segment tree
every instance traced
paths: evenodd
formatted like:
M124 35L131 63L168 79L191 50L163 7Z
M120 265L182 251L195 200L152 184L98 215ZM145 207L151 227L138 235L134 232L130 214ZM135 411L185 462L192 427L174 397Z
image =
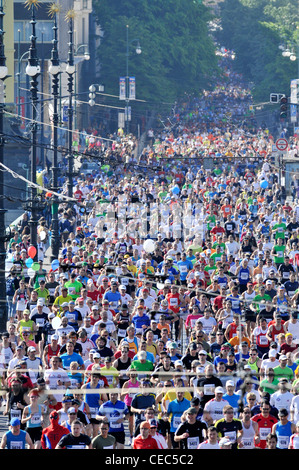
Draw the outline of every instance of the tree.
M188 0L138 0L138 2L131 0L95 0L93 4L98 23L103 31L103 36L97 52L101 66L101 77L104 82L107 93L118 95L119 77L126 75L126 26L129 25L129 75L136 76L136 98L160 105L172 103L185 93L199 93L204 88L210 88L212 85L210 77L217 72L217 63L213 40L209 35L207 23L210 18L210 11L198 1ZM134 53L134 39L139 39L143 54L138 55Z
M295 21L298 17L297 8L294 0L289 1L283 0L272 1L260 0L225 0L220 7L221 29L217 34L217 40L227 47L234 50L236 54L235 67L247 80L253 82L253 96L256 101L268 101L270 92L289 93L291 79L297 77L296 64L282 57L279 45L284 42L296 42L296 31L294 27Z

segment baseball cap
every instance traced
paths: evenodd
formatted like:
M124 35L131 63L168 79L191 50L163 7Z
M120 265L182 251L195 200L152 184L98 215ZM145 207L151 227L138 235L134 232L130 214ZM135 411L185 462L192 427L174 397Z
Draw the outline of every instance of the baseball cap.
M149 419L149 423L151 428L154 427L158 427L158 424L156 420L155 419L151 419L150 421Z
M11 418L10 425L13 426L17 426L21 424L21 421L17 418L13 418L12 420Z
M149 422L145 421L143 421L140 425L140 429L141 429L145 428L150 429L150 427L151 427Z
M187 409L187 414L196 414L196 416L198 412L195 407L191 407Z
M76 409L74 407L70 407L67 411L68 414L75 413L76 413Z
M270 349L268 355L270 357L276 357L277 353L277 351L273 349Z
M180 360L176 360L174 363L175 368L177 366L183 366L183 362Z
M219 387L221 386L215 388L215 395L216 393L220 393L224 394L225 392L223 388L224 387Z
M234 382L232 380L228 380L226 383L226 386L235 386Z
M230 438L224 437L220 439L219 444L220 446L231 445L231 441L228 439Z

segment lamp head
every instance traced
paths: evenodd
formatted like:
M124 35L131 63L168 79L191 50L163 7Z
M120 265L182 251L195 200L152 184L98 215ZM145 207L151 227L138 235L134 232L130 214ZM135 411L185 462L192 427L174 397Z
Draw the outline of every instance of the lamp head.
M33 77L39 74L40 72L40 66L38 65L34 65L28 64L26 67L26 74L31 77Z
M7 77L8 73L8 68L4 65L2 66L0 66L0 79L2 80Z

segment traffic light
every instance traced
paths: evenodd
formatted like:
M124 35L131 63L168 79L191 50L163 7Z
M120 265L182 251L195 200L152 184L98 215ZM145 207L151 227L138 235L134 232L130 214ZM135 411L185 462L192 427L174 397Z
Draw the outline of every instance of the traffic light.
M287 118L288 100L288 98L284 96L280 100L280 118Z

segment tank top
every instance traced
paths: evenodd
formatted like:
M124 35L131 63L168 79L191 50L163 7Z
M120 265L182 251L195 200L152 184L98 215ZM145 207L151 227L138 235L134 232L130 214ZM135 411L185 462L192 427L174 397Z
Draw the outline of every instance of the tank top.
M127 406L131 406L131 403L134 396L136 392L130 393L127 392L125 398L124 397L124 402ZM140 384L137 380L136 384L133 384L130 379L128 382L128 386L127 390L130 389L138 388L140 385Z
M118 359L118 363L117 370L120 371L126 371L130 366L132 361L131 358L128 358L128 359L125 363L121 362L120 358ZM119 377L120 385L122 386L126 380L127 381L129 378L129 376L123 373L121 373Z
M22 430L21 429L19 435L15 435L10 431L7 432L6 435L7 449L17 449L17 450L26 448L26 432Z
M276 434L278 439L277 446L280 449L287 449L288 447L291 435L293 434L291 428L291 421L288 421L287 424L283 425L279 422L277 423L276 428Z
M243 432L242 441L244 445L244 447L239 448L242 449L251 449L255 448L254 441L255 432L253 426L252 422L250 420L250 424L249 428L246 428L243 423L242 425L243 427Z
M247 363L254 372L255 370L258 374L259 369L257 365L257 361L259 359L256 359L256 361L254 363L250 363L248 360Z
M91 418L95 418L99 408L99 402L100 394L98 393L86 393L84 400L88 405L90 409L90 414ZM87 390L90 390L91 388L91 384L89 381L87 384ZM96 389L97 389L101 388L99 383L98 382Z
M250 295L246 290L244 293L245 306L248 307L249 307L250 304L256 295L255 291L254 293L253 291Z
M262 328L258 328L258 332L256 336L256 345L260 347L261 348L267 348L269 345L269 341L267 337L266 338L267 328L265 332L262 332L264 331L260 329Z
M285 295L283 299L277 298L277 309L283 317L289 316L288 315L287 311L288 309L288 303L286 298Z
M52 349L50 344L48 345L48 349L47 356L48 364L50 364L50 360L53 356L57 356L59 352L60 349L60 345L58 345L57 350L54 352Z
M32 413L30 405L28 408L29 414L30 415L31 413L32 415L29 421L27 421L27 428L36 428L41 427L42 408L42 406L40 405L38 405L38 412Z
M226 277L218 277L218 285L221 287L226 287L228 283L228 281Z
M284 331L283 324L280 329L281 330L276 329L275 325L273 325L272 332L271 336L272 336L273 341L277 342L277 337L280 333L284 333Z
M293 335L293 340L299 340L299 323L298 321L294 324L290 322L289 321L287 331Z
M11 419L16 418L20 420L22 416L23 410L17 407L17 403L19 403L25 406L27 406L27 404L24 399L24 392L22 391L17 395L11 394L9 398L10 420Z
M249 268L245 268L241 267L238 275L239 283L239 284L244 285L246 285L249 280L250 274Z
M119 320L121 321L125 321L127 323L123 323L117 327L117 333L118 337L123 338L126 336L126 330L130 324L130 322L129 317L124 315L120 314Z

